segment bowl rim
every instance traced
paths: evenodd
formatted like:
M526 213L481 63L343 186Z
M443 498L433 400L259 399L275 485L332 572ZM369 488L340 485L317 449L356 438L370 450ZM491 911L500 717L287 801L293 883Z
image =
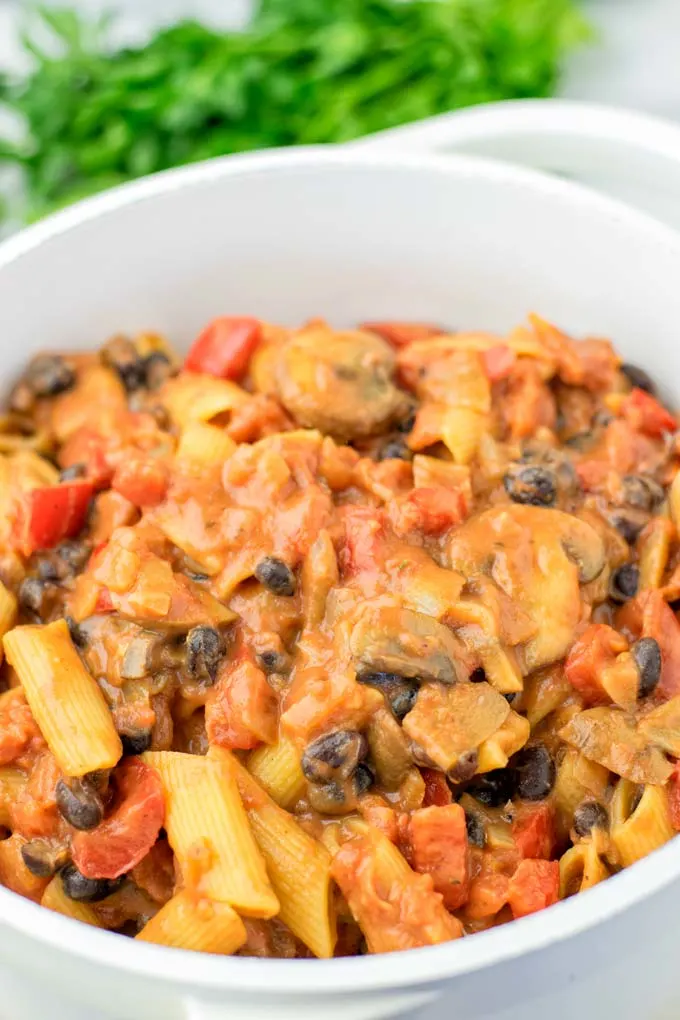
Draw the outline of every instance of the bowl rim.
M392 990L461 977L567 940L613 918L656 893L680 876L680 842L674 841L587 892L534 915L456 942L394 954L323 960L267 960L213 956L140 943L82 925L0 887L0 917L2 924L72 957L113 971L166 982L190 993L197 989L266 995L307 996L318 993L338 995ZM429 154L318 146L229 156L163 172L89 198L30 227L0 244L0 272L44 245L119 211L172 193L242 176L359 167L380 171L401 170L463 178L481 178L491 185L511 186L585 209L620 225L675 255L680 265L680 235L651 217L578 184L553 178L535 170L474 156Z

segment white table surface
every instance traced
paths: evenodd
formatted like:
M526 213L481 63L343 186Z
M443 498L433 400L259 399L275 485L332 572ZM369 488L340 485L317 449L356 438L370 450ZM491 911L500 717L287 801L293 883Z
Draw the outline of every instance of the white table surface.
M600 30L600 39L591 49L576 56L569 66L561 92L566 97L625 106L680 120L680 0L586 0L585 8ZM159 22L171 21L189 10L193 15L221 23L238 23L247 16L250 0L151 0L119 0L116 4L106 0L71 0L73 6L94 11L103 8L118 7L125 11L122 34L134 36L140 29ZM0 68L16 68L20 66L20 52L16 43L16 30L23 5L20 0L0 0ZM421 1014L420 1020L450 1020L450 1010L443 999L439 1004ZM99 1020L91 1014L87 1020ZM639 1020L646 1020L641 1011Z

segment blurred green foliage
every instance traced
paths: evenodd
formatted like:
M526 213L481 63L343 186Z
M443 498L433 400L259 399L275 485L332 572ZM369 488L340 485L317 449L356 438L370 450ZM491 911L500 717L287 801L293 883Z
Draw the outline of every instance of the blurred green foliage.
M92 23L69 9L42 9L22 42L31 55L32 70L22 79L0 81L0 100L20 116L26 139L20 146L0 137L0 159L21 164L30 220L91 193L152 171L237 151L294 144L338 142L467 105L503 99L551 95L565 54L589 38L589 28L573 0L262 0L249 27L243 32L219 31L189 20L159 31L145 45L113 51L107 46L108 20Z

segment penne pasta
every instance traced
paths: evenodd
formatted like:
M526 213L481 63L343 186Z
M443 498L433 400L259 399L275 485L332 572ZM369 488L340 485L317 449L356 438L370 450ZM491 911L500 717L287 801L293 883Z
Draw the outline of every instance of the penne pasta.
M279 806L289 809L299 800L306 788L306 781L302 772L299 753L293 742L285 736L280 736L276 744L262 746L250 753L247 762L247 768L260 785Z
M141 941L188 950L227 955L236 952L246 941L247 935L244 923L230 905L198 897L186 889L172 897L144 927L135 939Z
M560 898L564 899L591 888L609 876L609 871L600 856L596 847L592 841L588 840L571 847L561 858L559 863L560 873Z
M122 745L102 692L83 664L71 640L67 624L63 619L44 626L23 626L15 628L4 636L4 646L7 659L17 672L33 715L49 747L66 776L81 776L100 769L112 768L122 756Z
M224 749L212 747L209 753L218 760L230 759L232 764L255 838L265 859L269 876L280 903L279 917L304 944L319 958L332 957L336 939L335 916L332 903L330 873L331 859L325 847L304 831L293 817L277 805L259 786L245 768Z
M167 381L161 392L161 398L172 419L180 428L184 428L192 422L207 422L242 405L248 398L248 394L233 382L208 375L184 373Z
M476 453L482 436L487 428L487 416L472 408L466 407L449 407L444 414L441 431L441 437L456 465L467 465L472 461Z
M141 758L158 772L162 780L166 802L166 827L169 842L177 857L184 885L215 901L229 904L247 916L270 918L279 911L279 904L267 876L265 864L252 833L239 792L231 759L216 760L178 752L146 752Z
M639 579L638 586L639 590L654 589L661 587L670 552L670 544L675 533L675 528L671 521L658 516L645 528L638 540L639 564Z
M499 768L504 768L511 757L525 745L530 735L530 726L526 718L516 713L511 711L502 726L489 738L482 742L478 750L477 772L481 774Z
M664 787L647 785L638 804L627 818L621 818L615 825L614 810L612 806L612 818L611 839L621 864L626 867L668 842L676 834L670 819L667 791ZM621 780L618 785L621 791L628 790L621 785L627 780Z
M103 927L92 907L85 903L75 901L68 897L64 891L61 878L58 874L50 882L43 894L41 901L42 906L68 917L96 927Z
M580 803L587 799L600 800L604 798L609 780L609 772L605 767L587 759L579 752L571 748L566 750L559 764L553 791L557 829L560 837L566 836L571 828L574 812Z
M226 433L222 428L199 421L190 421L182 430L176 452L176 457L179 462L200 470L210 465L220 465L236 450L236 444Z

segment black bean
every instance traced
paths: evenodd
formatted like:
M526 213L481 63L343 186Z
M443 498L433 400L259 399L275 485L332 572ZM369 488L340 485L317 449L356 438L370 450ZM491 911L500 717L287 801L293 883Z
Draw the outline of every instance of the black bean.
M255 578L276 595L285 596L291 596L295 594L296 588L296 578L289 566L281 560L272 556L267 556L259 562L255 570Z
M412 412L396 425L398 431L405 434L411 432L414 426L416 417L415 412Z
M661 677L662 663L661 651L657 641L650 637L645 637L635 641L631 648L631 653L639 674L638 697L645 698L655 690Z
M467 792L475 799L481 803L493 807L500 807L513 798L515 790L516 779L514 771L509 768L503 768L490 771L482 775L476 776L467 788Z
M610 514L609 518L610 522L628 543L630 545L634 544L639 534L648 521L648 518L640 517L634 510L628 512L618 511Z
M477 770L478 762L478 755L476 750L470 750L461 754L455 763L447 772L447 777L452 783L459 784L471 780Z
M554 784L556 775L555 764L547 748L542 744L534 744L524 748L516 755L512 765L517 777L517 793L521 799L534 801L543 799L548 796Z
M59 482L69 481L81 478L86 474L86 465L83 463L75 463L61 470L59 477Z
M290 668L290 664L288 656L284 653L274 650L267 650L258 654L257 659L262 670L268 675L275 673L287 673Z
M21 853L24 864L31 873L37 877L44 878L52 877L60 868L64 867L68 861L68 851L62 847L56 847L46 839L36 838L24 844L21 848Z
M479 816L470 811L465 812L467 836L470 844L480 848L484 848L486 841L486 834L484 824Z
M573 826L578 836L584 837L588 836L593 828L599 828L605 830L608 828L608 815L606 809L599 803L593 800L585 800L576 808L573 818Z
M65 540L58 545L55 551L57 555L63 562L70 572L77 572L83 569L88 561L91 553L91 548L89 544L85 542L74 540Z
M621 485L621 497L626 505L641 510L652 512L662 503L665 497L664 489L651 477L644 475L627 475L622 478Z
M54 561L47 556L45 556L38 559L37 564L37 568L38 578L43 581L59 582L60 578L60 573L58 568Z
M120 736L124 755L139 755L150 749L152 741L152 734L151 730L136 730L138 731L120 732Z
M392 459L411 460L413 456L412 452L402 438L391 440L384 444L378 453L377 460L382 461Z
M405 678L398 674L383 672L374 672L370 673L364 673L357 676L358 681L364 684L373 686L382 691L396 718L401 721L410 710L414 707L418 692L418 685L416 681L410 678Z
M69 864L61 872L61 876L64 892L70 899L80 902L94 902L103 900L119 888L122 880L94 879L87 878L79 872L75 865Z
M359 732L348 730L338 730L326 734L308 745L302 757L301 764L304 775L312 782L323 782L340 777L345 778L351 774L365 755L367 747L365 738Z
M85 647L87 643L87 636L83 629L72 617L67 615L64 618L67 624L72 642L78 647Z
M623 363L620 368L621 372L625 375L632 387L640 389L652 395L656 394L656 387L652 379L646 371L630 363Z
M81 779L59 780L56 787L56 800L57 806L62 816L70 825L79 830L90 830L100 824L104 816L104 808L102 800L93 785L85 777Z
M159 350L151 353L143 359L146 387L151 390L156 390L175 372L167 355Z
M28 385L36 396L41 397L55 396L72 388L76 379L75 372L64 360L61 356L53 354L44 354L36 357L29 365L24 378Z
M360 763L355 770L352 777L352 782L356 796L360 796L371 788L375 781L375 777L370 767L365 763Z
M623 603L634 597L637 593L639 584L639 569L636 564L626 563L615 570L611 576L609 588L609 595L612 600L618 603Z
M477 667L469 676L469 682L475 683L486 682L486 674L485 670L481 667Z
M56 586L51 582L35 577L27 577L21 582L18 592L18 600L21 607L34 613L40 617L46 616L52 607L56 593Z
M186 664L188 671L193 678L207 685L211 685L215 682L220 663L225 653L225 644L220 632L211 626L201 625L190 629L186 641Z
M124 336L115 336L102 347L102 358L106 364L115 369L124 385L127 392L131 393L145 386L146 382L146 371L144 361L139 355L133 342Z
M557 486L554 472L542 466L529 465L518 470L506 473L504 477L504 486L511 499L515 502L521 504L545 507L554 506L557 496Z

